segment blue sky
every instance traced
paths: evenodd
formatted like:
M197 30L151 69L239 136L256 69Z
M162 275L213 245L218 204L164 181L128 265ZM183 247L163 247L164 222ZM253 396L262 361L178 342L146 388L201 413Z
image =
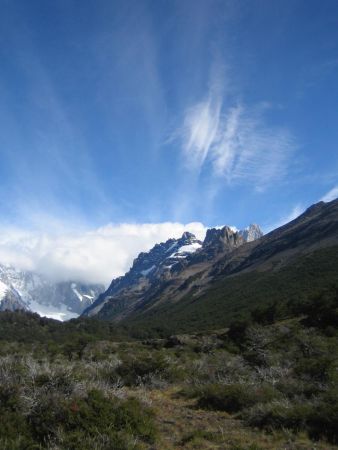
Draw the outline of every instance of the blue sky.
M266 230L285 221L331 192L328 198L338 195L338 3L334 0L235 1L219 0L122 0L86 0L81 2L69 0L0 0L0 129L1 225L5 230L17 229L50 234L50 228L93 230L115 224L179 223L200 222L207 226L226 224L242 227L256 221Z

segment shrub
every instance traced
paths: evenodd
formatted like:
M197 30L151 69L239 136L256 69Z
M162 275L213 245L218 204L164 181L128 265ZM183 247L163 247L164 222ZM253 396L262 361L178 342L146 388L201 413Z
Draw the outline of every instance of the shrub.
M50 438L57 439L61 433L64 447L70 450L91 448L85 446L85 442L101 436L106 443L101 449L128 449L128 441L134 436L148 442L154 442L156 434L151 411L142 407L136 399L129 399L124 401L117 399L106 399L100 391L91 391L86 398L77 398L66 400L61 400L51 396L46 402L41 402L39 406L29 418L33 436L40 444L46 444Z
M274 401L266 404L258 404L249 410L242 413L241 417L248 423L248 425L266 429L270 431L276 428L288 428L299 431L304 428L313 405L306 403L294 404L284 401Z
M304 358L299 361L294 370L296 374L300 377L311 380L322 381L327 381L330 377L331 373L334 372L334 368L335 362L331 356L326 355L324 356L320 356L309 358Z
M22 439L29 445L33 443L31 437L29 428L24 417L20 411L20 406L19 389L15 386L11 387L0 387L0 415L1 419L0 434L0 442L10 442L15 439L22 447L16 447L22 449L29 448L24 445ZM6 449L5 444L2 444L1 449ZM8 446L8 448L12 448L12 446Z
M137 385L141 382L147 382L150 375L156 374L158 375L164 372L168 367L168 360L160 353L153 354L145 354L140 353L135 355L124 355L122 358L122 363L117 367L116 372L123 380L126 385L131 386Z
M198 405L203 408L213 409L234 413L241 411L242 409L250 407L257 402L267 402L278 396L278 393L271 387L267 385L262 385L258 387L255 387L251 385L237 384L228 385L212 384L203 388L198 401Z
M330 393L328 393L326 397L317 405L311 411L307 420L307 427L310 438L318 440L323 438L334 444L338 444L338 399L330 397Z
M321 294L318 298L313 298L305 307L304 309L307 314L307 318L303 320L303 324L309 326L313 326L321 329L325 329L328 327L333 327L337 330L338 322L338 293L329 292Z
M251 314L253 321L257 322L257 323L265 325L274 323L276 319L277 315L277 305L278 304L275 303L267 305L262 305L254 309L251 313Z
M307 431L311 439L325 439L334 444L338 444L338 430L337 426L338 420L338 402L337 397L331 397L329 392L320 401L314 402L298 402L293 404L288 402L272 402L264 405L260 404L241 414L241 417L246 421L248 425L265 429L270 431L281 428L290 429L298 432L302 430Z
M245 340L245 335L246 331L251 324L249 320L245 319L239 319L241 320L234 321L230 326L228 332L228 337L234 342L238 345L240 345L244 344Z

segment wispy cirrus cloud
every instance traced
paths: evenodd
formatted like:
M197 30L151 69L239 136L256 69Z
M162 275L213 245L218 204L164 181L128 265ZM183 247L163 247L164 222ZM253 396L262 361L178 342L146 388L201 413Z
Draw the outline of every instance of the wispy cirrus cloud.
M296 141L288 129L274 125L268 125L265 119L265 114L271 107L266 104L250 107L237 100L232 100L226 96L220 88L211 88L207 98L186 110L183 126L179 133L182 143L182 151L185 167L193 171L202 171L205 167L210 166L212 171L212 175L222 179L229 184L248 184L254 186L258 190L264 190L269 184L282 179L286 175L291 155L296 147Z
M301 204L296 204L290 211L279 218L280 219L273 223L271 223L263 227L264 232L267 233L271 231L284 225L300 216L305 210L305 206Z
M263 228L266 233L275 229L295 219L299 216L306 210L306 206L303 204L298 204L292 207L291 211L283 215L280 219L273 223L267 225ZM320 201L329 202L338 198L338 186L335 186L322 197L318 200Z
M183 128L183 149L185 158L187 165L193 169L200 169L204 163L216 140L219 132L221 107L222 105L220 99L209 97L207 100L196 105L188 110L185 116Z
M321 199L321 201L328 202L329 202L338 198L338 185L334 187L324 195Z

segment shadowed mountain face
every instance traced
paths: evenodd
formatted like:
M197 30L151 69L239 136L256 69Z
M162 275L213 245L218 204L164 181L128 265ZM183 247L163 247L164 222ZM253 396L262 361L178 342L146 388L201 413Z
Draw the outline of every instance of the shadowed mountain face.
M208 230L207 234L203 243L198 242L192 235L183 236L178 244L174 239L156 246L147 254L142 254L136 259L132 268L125 276L113 281L110 287L91 307L86 310L85 315L121 322L127 326L158 327L170 327L174 330L189 330L224 326L239 313L264 302L275 301L279 302L289 301L324 289L330 283L338 286L338 200L328 203L321 202L311 207L296 219L264 236L253 226L247 233L237 232L228 227ZM195 251L183 255L177 251L177 258L167 259L170 246L177 246L178 250L180 245L196 245Z
M181 270L194 252L202 247L202 243L191 233L185 232L180 239L170 239L164 243L157 244L147 253L141 252L134 261L132 267L124 276L114 279L106 292L100 295L93 305L86 309L84 315L92 316L95 315L102 316L102 310L110 309L112 314L117 321L127 315L129 310L139 302L144 300L157 291L158 287L170 280L174 271Z

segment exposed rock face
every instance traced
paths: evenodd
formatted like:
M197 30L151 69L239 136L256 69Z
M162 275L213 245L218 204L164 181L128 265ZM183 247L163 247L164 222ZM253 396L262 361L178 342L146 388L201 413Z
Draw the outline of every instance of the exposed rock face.
M243 244L245 240L239 233L234 231L229 227L225 226L224 228L218 229L213 228L207 230L206 236L203 245L203 253L208 254L209 258L215 257L219 253L232 251L235 248Z

